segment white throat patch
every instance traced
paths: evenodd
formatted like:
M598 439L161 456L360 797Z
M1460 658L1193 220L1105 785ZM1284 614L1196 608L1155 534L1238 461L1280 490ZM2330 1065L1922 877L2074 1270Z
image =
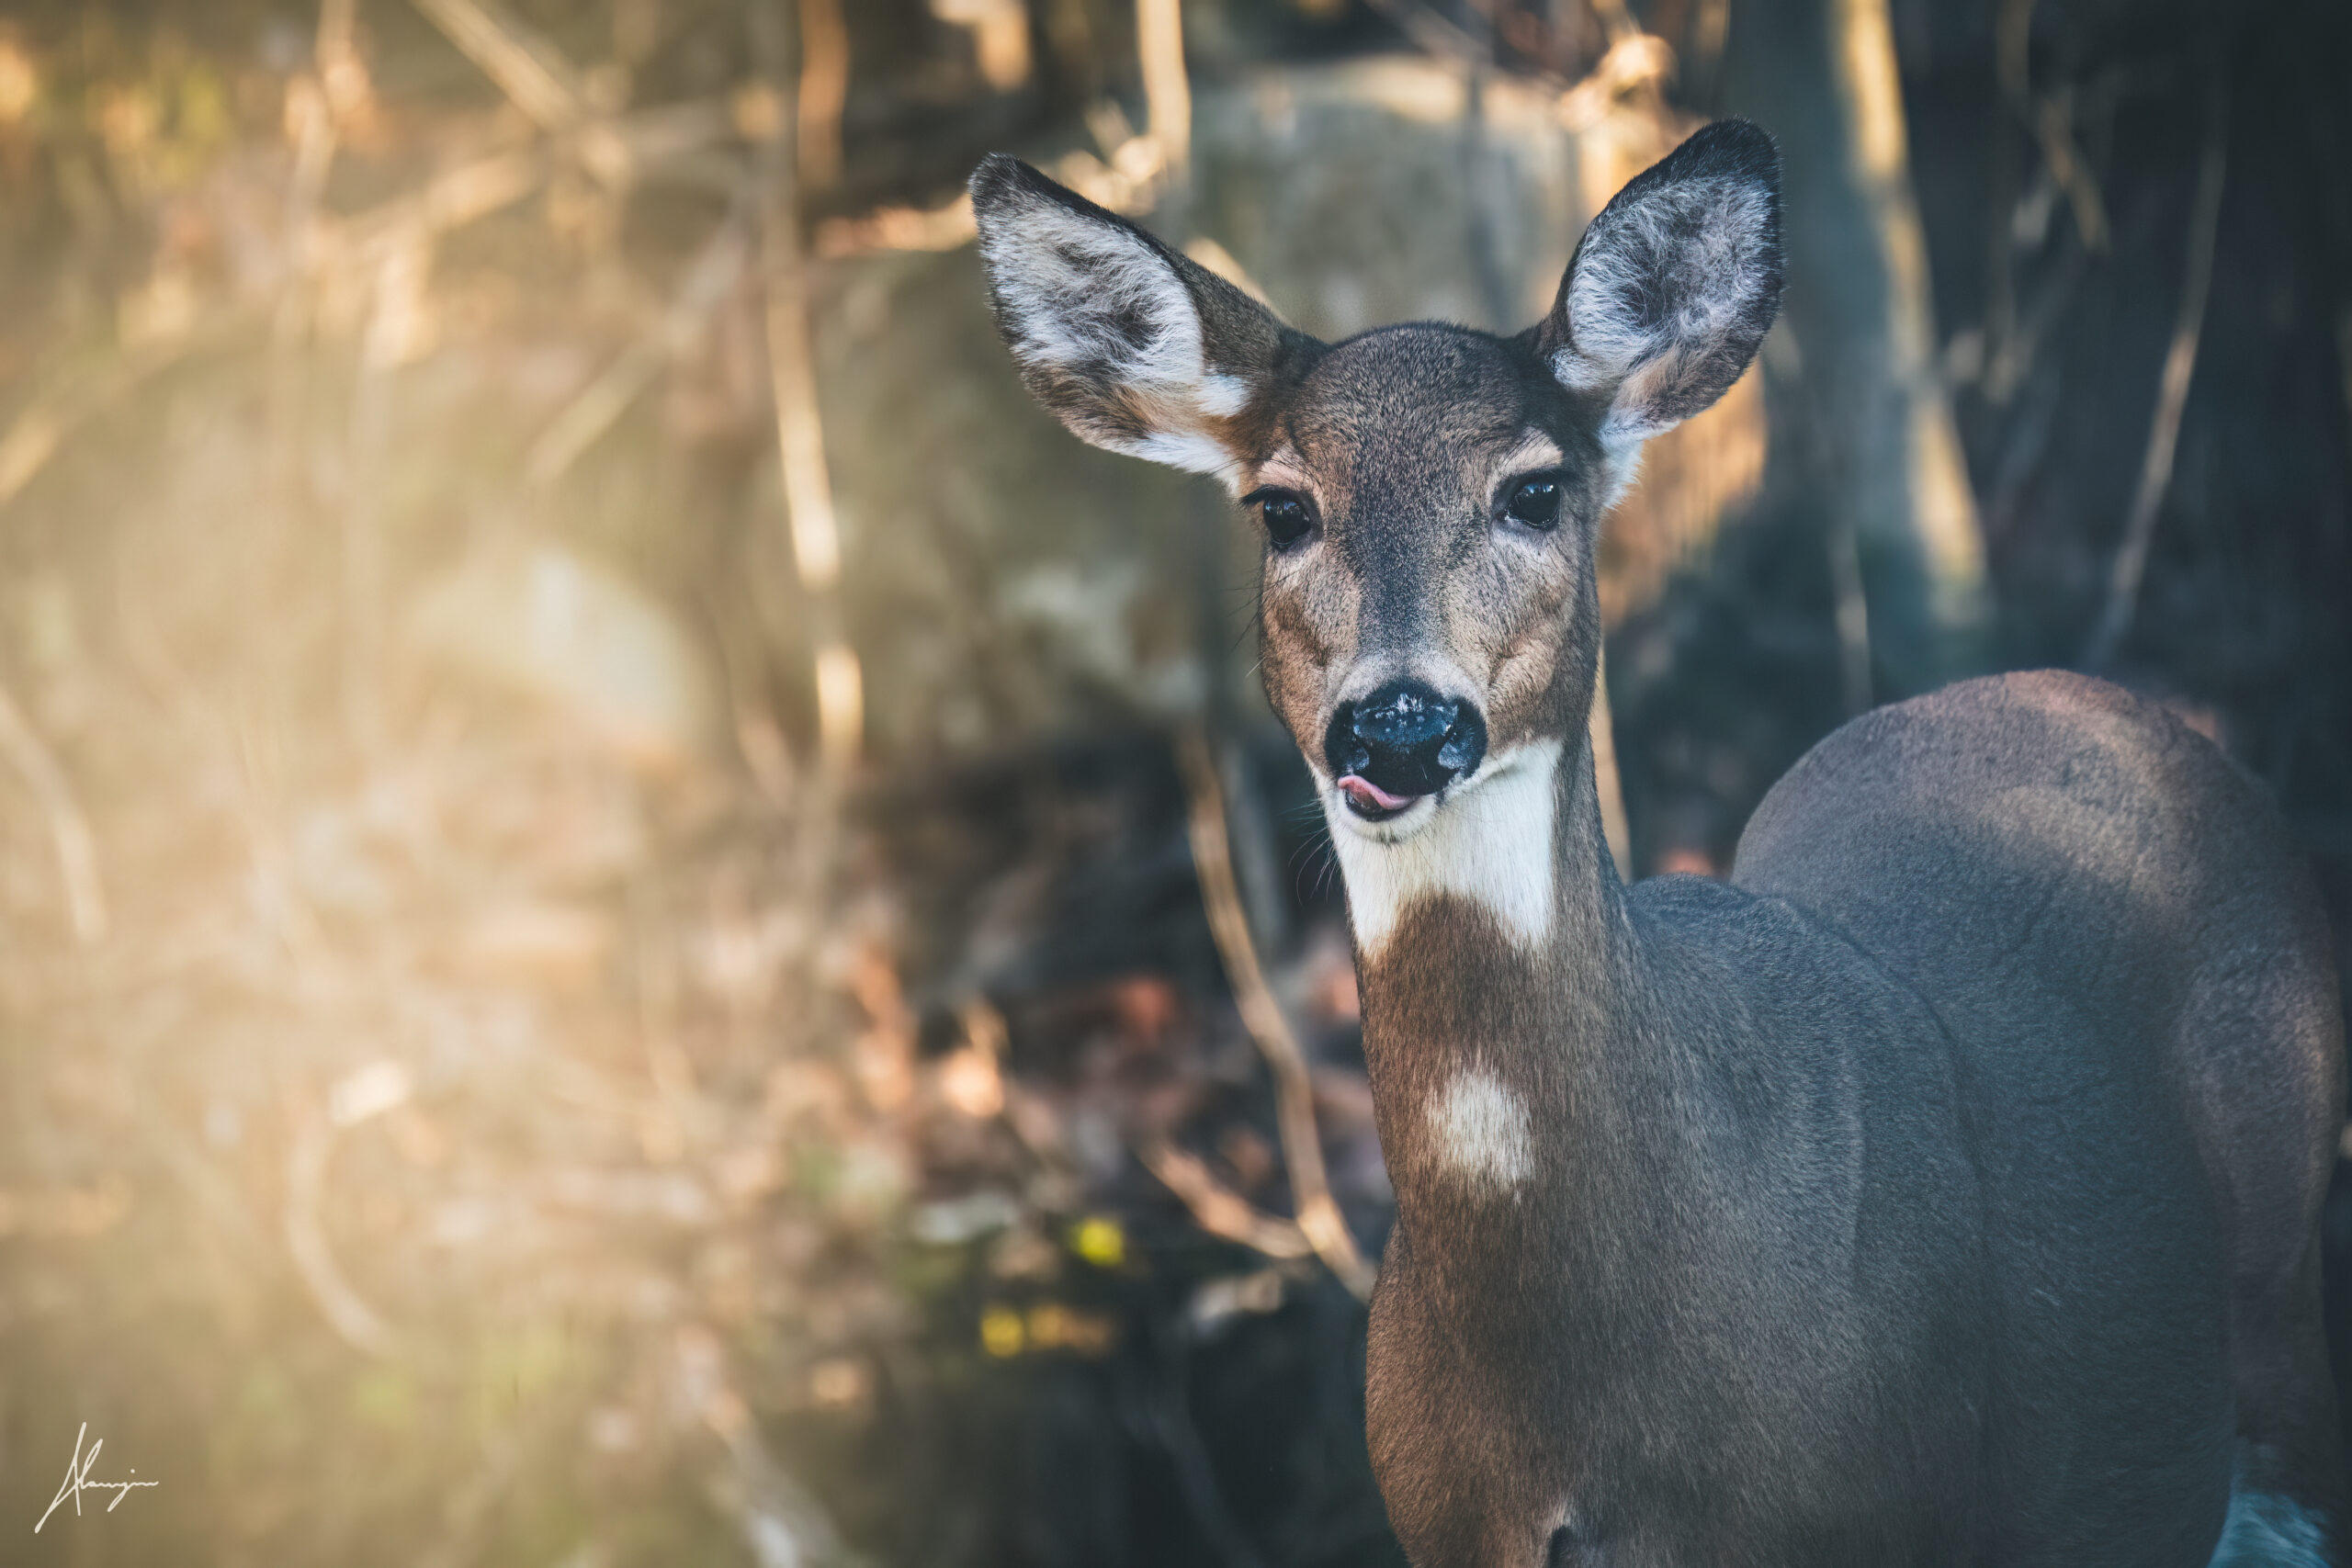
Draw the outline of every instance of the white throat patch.
M1406 909L1427 898L1451 894L1487 908L1515 940L1531 949L1542 945L1552 927L1555 780L1562 744L1552 740L1528 744L1493 759L1464 785L1417 804L1394 821L1372 824L1354 818L1328 783L1323 789L1325 810L1343 877L1360 955L1367 962L1379 955Z
M1532 1173L1532 1151L1529 1107L1497 1077L1475 1067L1453 1077L1429 1106L1429 1128L1433 1154L1440 1167L1475 1188L1498 1194L1510 1191L1524 1182Z

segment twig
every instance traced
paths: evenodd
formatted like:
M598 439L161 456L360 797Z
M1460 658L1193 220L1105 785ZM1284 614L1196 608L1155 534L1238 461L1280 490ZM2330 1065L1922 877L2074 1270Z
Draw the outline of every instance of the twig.
M850 75L850 40L842 10L842 0L798 0L802 55L797 107L798 174L804 189L830 189L840 178L842 152L842 121Z
M430 233L420 220L408 243L388 250L376 272L373 303L360 350L350 404L346 451L351 479L342 502L345 716L354 742L373 757L383 741L387 592L381 479L390 440L394 370L410 356L431 263Z
M817 228L816 249L821 259L837 259L888 251L941 252L957 249L976 238L976 223L969 195L964 194L936 209L919 209L897 206L884 207L860 217L826 219Z
M1642 32L1641 27L1631 16L1624 0L1589 0L1591 11L1601 23L1609 42L1612 47Z
M359 80L354 47L355 0L322 0L313 49L314 76L288 84L288 111L294 142L294 164L288 185L284 226L284 243L293 274L304 272L318 247L318 210L339 143L340 129L334 84L343 76ZM290 494L299 465L295 450L295 433L301 411L304 365L298 350L311 320L311 291L301 288L282 288L274 312L268 386L272 476L280 492Z
M86 947L103 940L109 921L97 865L94 837L63 770L6 688L0 686L0 749L33 795L46 819L57 856L74 937Z
M2062 90L2045 95L2037 105L2032 99L2030 70L2031 21L2037 0L2001 0L1995 22L1996 78L2013 110L2034 137L2058 186L2066 195L2083 245L2091 253L2103 255L2109 244L2109 226L2102 195L2074 138L2072 90ZM2006 245L2006 214L2000 214L1996 244Z
M1313 1109L1311 1081L1303 1052L1263 976L1249 930L1229 856L1222 786L1204 735L1190 729L1182 738L1177 750L1190 795L1189 833L1193 859L1213 934L1242 1018L1273 1074L1280 1138L1294 1193L1297 1226L1329 1268L1360 1298L1368 1296L1374 1277L1329 1192Z
M531 484L545 486L558 479L607 430L668 363L684 352L722 299L734 288L750 258L745 220L749 203L748 189L692 263L656 331L630 344L569 402L534 443L525 470Z
M623 188L635 175L640 160L623 122L614 117L618 104L598 101L587 77L548 39L489 0L413 0L419 9L483 71L526 117L546 132L565 139L569 150L590 173L609 188Z
M762 213L766 340L783 489L795 564L815 631L814 670L821 763L836 777L854 766L864 732L862 667L838 628L841 561L838 525L825 451L807 295L808 260L802 240L793 129L797 124L794 85L773 58L762 65L786 108L775 138L763 148L762 176L769 196ZM769 53L780 51L781 41L763 27L757 31Z
M497 153L469 162L435 177L422 190L395 198L330 231L322 226L303 260L306 282L334 273L378 272L402 251L519 202L542 184L550 166L544 154L529 150ZM91 370L67 379L21 410L0 437L0 508L6 507L42 471L71 435L98 413L119 406L141 385L184 359L236 336L263 307L255 300L217 310L187 332L149 340Z
M540 186L548 173L548 160L537 151L522 150L491 153L440 173L421 189L358 215L326 238L311 270L321 274L329 268L379 265L384 256L423 234L436 236L476 220L520 201Z
M817 225L815 250L820 259L841 259L892 251L939 252L957 249L975 239L976 228L969 195L962 195L934 209L885 206L860 216L825 219ZM1149 134L1131 138L1117 150L1111 164L1080 149L1050 164L1048 173L1079 194L1113 211L1133 216L1153 210L1174 173L1165 162L1165 149Z
M1402 29L1416 46L1426 52L1469 63L1490 63L1491 55L1472 34L1420 0L1371 0L1372 7Z
M1147 105L1148 131L1161 149L1163 164L1180 182L1189 163L1192 110L1190 87L1183 54L1182 0L1136 0L1136 43Z
M2052 176L2066 195L2084 248L2094 254L2105 254L2109 245L2109 227L2102 195L2073 136L2072 92L2061 91L2046 96L2033 114L2031 122Z
M1138 1157L1185 1205L1203 1230L1280 1260L1315 1257L1316 1249L1297 1223L1260 1210L1222 1183L1202 1160L1161 1135L1137 1146Z
M1604 653L1596 662L1594 691L1588 724L1605 840L1620 880L1630 881L1633 875L1629 827L1614 738L1613 716L1608 692Z
M2007 405L2034 367L2041 343L2061 320L2086 270L2086 252L2069 247L2024 312L2016 310L2012 295L2005 329L1990 344L1979 387L1984 399L1997 407Z
M320 1221L326 1170L335 1132L327 1116L313 1110L299 1122L289 1154L284 1224L287 1240L297 1271L327 1320L340 1337L364 1353L380 1357L391 1355L395 1344L388 1325L346 1280L331 1252Z
M1841 513L1830 519L1826 530L1825 546L1833 586L1835 627L1839 651L1840 685L1845 715L1857 718L1872 705L1873 689L1867 597L1860 566L1859 542L1851 516Z
M2211 281L2221 204L2225 182L2228 95L2226 78L2217 73L2206 96L2204 145L2188 231L2183 288L2171 343L2164 366L2139 482L2112 567L2104 611L2085 649L2081 663L2088 670L2106 668L2133 622L2156 517L2173 469L2180 423L2195 366Z
M414 5L536 124L546 130L567 130L582 118L584 93L581 76L558 49L524 24L479 0L414 0Z

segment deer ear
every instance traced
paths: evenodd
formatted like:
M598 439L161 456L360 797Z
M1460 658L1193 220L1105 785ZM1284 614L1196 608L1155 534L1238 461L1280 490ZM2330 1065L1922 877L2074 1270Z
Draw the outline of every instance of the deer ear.
M1601 437L1611 453L1629 455L1639 444L1711 406L1747 368L1777 313L1782 280L1779 157L1770 135L1746 120L1711 123L1623 187L1589 226L1566 271L1554 310L1537 332L1538 345L1559 381L1572 391L1607 396Z
M1011 156L993 153L980 164L969 182L996 321L1032 394L1080 437L1102 447L1197 472L1230 476L1244 460L1249 412L1272 383L1284 355L1307 342L1237 288L1170 249L1138 227L1089 202Z

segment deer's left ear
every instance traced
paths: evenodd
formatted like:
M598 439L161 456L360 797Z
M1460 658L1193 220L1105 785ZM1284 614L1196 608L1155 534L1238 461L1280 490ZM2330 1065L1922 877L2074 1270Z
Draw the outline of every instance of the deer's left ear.
M1229 479L1247 458L1252 411L1286 365L1312 352L1314 341L1292 330L1235 287L1177 254L1141 229L1078 196L1011 156L995 153L983 162L969 182L996 321L1032 394L1080 438L1109 449Z
M1537 344L1558 380L1572 391L1608 398L1600 435L1611 455L1630 457L1639 444L1711 406L1746 368L1777 314L1782 279L1779 156L1769 134L1747 120L1709 124L1623 187L1589 226L1567 269L1552 313L1537 330Z

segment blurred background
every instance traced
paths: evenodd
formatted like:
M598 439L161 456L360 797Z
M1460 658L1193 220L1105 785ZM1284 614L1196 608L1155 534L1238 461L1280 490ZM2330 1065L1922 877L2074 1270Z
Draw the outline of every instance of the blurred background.
M1419 315L1516 330L1544 310L1583 221L1698 122L1736 111L1774 130L1788 164L1789 301L1755 372L1652 454L1604 547L1612 838L1627 868L1719 874L1769 782L1849 714L1975 671L2052 663L2104 672L2170 703L2270 785L2352 931L2352 14L2314 0L16 0L0 17L0 1524L10 1562L302 1565L1397 1564L1361 1438L1362 1304L1390 1210L1360 1062L1342 904L1301 766L1256 692L1252 534L1213 488L1084 448L1026 400L989 322L960 182L985 151L1014 150L1329 336ZM79 1433L103 1491L47 1518ZM2330 1268L2352 1264L2352 1190L2338 1193Z

